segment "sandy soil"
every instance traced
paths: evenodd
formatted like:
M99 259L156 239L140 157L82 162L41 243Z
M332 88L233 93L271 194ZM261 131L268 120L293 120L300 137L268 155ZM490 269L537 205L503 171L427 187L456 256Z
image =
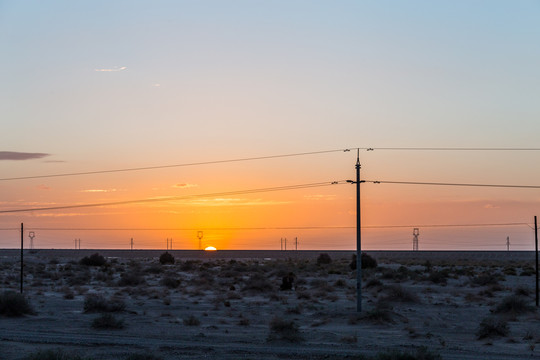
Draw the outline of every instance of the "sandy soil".
M125 359L131 354L148 354L164 359L281 359L285 358L318 359L359 358L393 350L415 353L421 346L445 359L511 359L540 358L540 314L534 307L535 278L532 272L533 261L525 261L520 256L506 260L469 257L465 259L440 257L430 260L374 254L379 261L378 268L363 270L363 313L356 314L356 273L349 268L350 253L331 253L331 264L317 264L315 254L288 259L269 258L267 254L235 259L225 258L191 259L177 257L175 265L161 265L158 259L160 252L142 253L130 259L109 251L105 267L79 265L83 254L58 251L25 252L25 293L36 313L19 317L0 316L0 359L23 359L39 350L59 349L93 359ZM91 325L101 312L84 310L93 295L99 295L109 304L124 304L125 308L110 313L125 326L120 329L97 329ZM11 251L0 254L1 292L19 289L19 259ZM501 336L492 335L479 340L478 332L484 319L506 322L508 334ZM281 278L290 272L296 275L296 289L289 291L280 291ZM529 308L504 311L504 299L523 300Z

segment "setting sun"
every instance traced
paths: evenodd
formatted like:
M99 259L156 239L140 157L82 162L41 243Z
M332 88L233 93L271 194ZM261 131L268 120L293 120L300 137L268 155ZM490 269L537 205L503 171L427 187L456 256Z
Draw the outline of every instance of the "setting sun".
M212 246L209 246L204 249L206 251L214 251L218 250L216 248Z

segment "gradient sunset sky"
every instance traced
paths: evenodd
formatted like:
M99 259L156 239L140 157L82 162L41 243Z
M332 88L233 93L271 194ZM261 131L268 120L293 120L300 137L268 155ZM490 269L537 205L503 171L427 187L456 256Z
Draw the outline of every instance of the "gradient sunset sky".
M212 193L354 179L355 148L375 148L359 151L364 180L540 185L540 151L440 151L385 150L381 148L540 148L540 1L158 1L5 1L0 2L0 211ZM299 239L299 249L355 249L355 190L352 184L341 184L324 187L111 206L0 214L0 248L18 247L20 222L35 233L36 248L73 248L75 238L81 238L81 248L128 248L132 237L136 248L164 248L169 237L177 250L198 248L197 230L204 230L203 245L224 249L280 249L280 238ZM420 226L420 249L505 250L508 235L513 250L530 250L534 248L533 217L540 214L540 189L473 188L362 183L363 248L411 250L413 226ZM353 149L312 155L151 170L17 180L6 178L157 166L342 149ZM430 224L509 224L523 225L474 227L421 227ZM307 227L344 227L337 229L299 229ZM405 225L396 229L372 227Z

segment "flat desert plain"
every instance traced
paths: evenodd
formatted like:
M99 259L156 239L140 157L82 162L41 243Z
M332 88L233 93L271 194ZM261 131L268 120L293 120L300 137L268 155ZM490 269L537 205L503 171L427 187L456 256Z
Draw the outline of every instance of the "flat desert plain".
M535 305L534 252L366 252L378 262L376 267L362 269L362 312L356 312L356 271L350 268L352 252L304 251L232 251L224 252L170 251L175 263L162 264L159 257L166 251L60 250L24 251L24 296L20 296L20 259L18 250L0 250L0 359L132 359L502 359L540 358L540 314ZM294 273L294 285L292 290L280 290L283 277Z

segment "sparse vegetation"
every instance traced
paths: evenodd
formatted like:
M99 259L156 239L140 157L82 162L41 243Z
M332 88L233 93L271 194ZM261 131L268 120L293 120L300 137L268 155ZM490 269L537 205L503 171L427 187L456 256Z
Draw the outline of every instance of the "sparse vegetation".
M433 352L429 350L425 347L420 347L412 352L396 350L387 351L378 353L372 360L442 360L441 355Z
M300 342L304 340L299 330L298 325L294 321L290 320L290 321L282 319L278 317L274 317L271 321L269 325L270 329L270 333L267 340L272 341L281 340L289 342Z
M363 252L361 254L361 265L362 269L372 269L377 268L378 264L376 260L373 257ZM349 266L350 266L351 270L356 270L357 268L357 255L353 253L351 262Z
M101 295L97 294L90 294L85 297L84 306L84 313L103 312L119 312L125 310L125 303L123 300L116 298L107 299Z
M95 318L92 322L92 328L99 329L124 329L124 321L116 317L110 313L104 313Z
M316 261L318 265L326 265L332 263L332 260L328 253L321 253L318 257Z
M483 319L476 333L477 339L481 340L485 338L500 337L506 337L509 333L508 323L504 320L499 318L491 317Z
M48 349L50 350L40 350L33 353L25 357L24 356L24 360L92 360L89 358L84 358L78 355L68 353L60 349L56 350Z
M518 315L525 313L534 311L534 307L529 304L529 300L525 297L514 295L506 297L493 309L493 313L499 314Z
M192 315L184 319L183 320L183 324L186 326L199 326L200 324L200 320L196 317L193 315Z
M400 285L390 285L385 290L386 295L385 298L386 301L395 302L416 303L420 302L418 296L414 293L408 290Z
M162 254L161 253L159 260L159 261L162 265L169 264L174 264L175 262L174 256L171 254L167 252L166 252Z
M101 255L97 253L96 253L89 256L86 256L80 260L80 264L82 265L89 266L102 266L106 264L106 259Z
M34 314L33 310L29 302L22 294L11 291L4 291L0 296L0 314L6 316L13 317L17 317L22 316L26 314Z

